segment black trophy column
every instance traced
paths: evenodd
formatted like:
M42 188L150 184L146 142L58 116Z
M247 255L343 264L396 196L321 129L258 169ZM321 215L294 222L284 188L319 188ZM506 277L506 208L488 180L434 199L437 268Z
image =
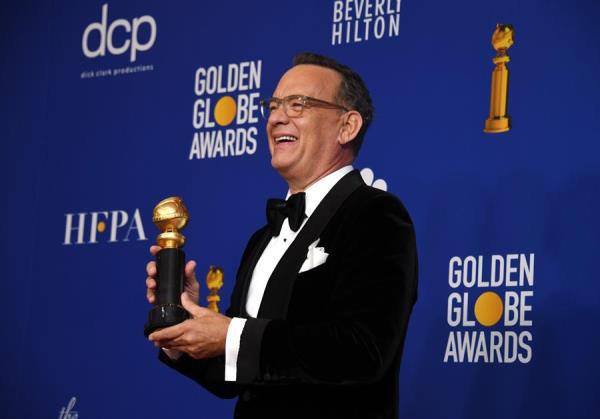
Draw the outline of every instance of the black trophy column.
M164 248L157 253L156 260L157 276L156 274L157 287L155 292L156 298L155 305L149 313L148 318L148 322L144 328L144 335L147 336L157 329L171 326L182 322L188 318L188 313L181 305L180 297L184 289L184 276L185 254L180 248Z

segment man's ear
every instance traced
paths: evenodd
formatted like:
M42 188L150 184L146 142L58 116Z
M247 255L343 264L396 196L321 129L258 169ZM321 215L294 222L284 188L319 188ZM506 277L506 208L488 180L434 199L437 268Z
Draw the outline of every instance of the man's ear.
M346 112L343 116L339 139L339 143L343 145L348 143L356 138L363 124L363 119L359 112L353 110Z

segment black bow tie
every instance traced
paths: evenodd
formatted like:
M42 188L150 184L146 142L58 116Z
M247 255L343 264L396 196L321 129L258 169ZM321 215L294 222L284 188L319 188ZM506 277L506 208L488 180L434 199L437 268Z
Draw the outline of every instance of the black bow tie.
M299 229L305 217L305 192L301 192L291 195L287 200L277 199L269 199L267 202L267 219L273 236L278 236L280 232L283 221L287 218L291 229L295 232Z

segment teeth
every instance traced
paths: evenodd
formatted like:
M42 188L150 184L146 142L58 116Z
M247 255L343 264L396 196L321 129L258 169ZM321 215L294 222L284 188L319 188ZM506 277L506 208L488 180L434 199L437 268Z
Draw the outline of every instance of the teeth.
M276 137L275 140L277 143L287 141L292 141L292 142L297 140L297 138L292 136L279 136L281 137Z

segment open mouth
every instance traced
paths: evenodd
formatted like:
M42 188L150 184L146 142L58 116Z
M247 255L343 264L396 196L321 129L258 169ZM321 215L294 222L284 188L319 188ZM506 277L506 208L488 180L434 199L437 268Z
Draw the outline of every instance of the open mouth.
M297 139L298 138L293 136L287 135L283 135L285 136L280 136L275 138L275 141L278 145L280 143L291 142L295 142Z

